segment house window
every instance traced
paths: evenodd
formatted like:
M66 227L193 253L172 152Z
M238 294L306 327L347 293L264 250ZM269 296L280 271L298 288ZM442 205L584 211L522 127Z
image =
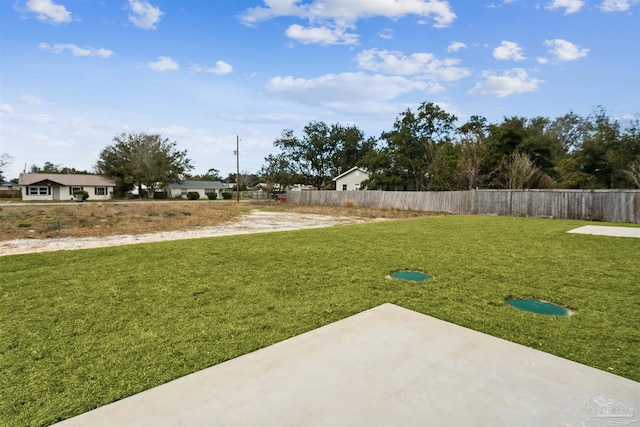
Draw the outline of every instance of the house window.
M96 187L94 192L95 194L96 195L103 196L107 195L107 188L105 187Z
M82 191L83 188L81 187L69 187L69 194L73 196L76 191Z
M50 193L50 187L28 187L28 194L31 195L39 196L44 195L49 195Z
M188 190L186 188L182 188L181 191L181 196L186 197L187 195Z
M343 184L342 186L342 190L345 191L347 191L347 184Z

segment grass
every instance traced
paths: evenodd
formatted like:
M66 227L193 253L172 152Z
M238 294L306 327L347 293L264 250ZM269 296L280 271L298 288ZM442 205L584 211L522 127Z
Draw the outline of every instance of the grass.
M307 230L156 243L97 249L0 257L1 282L0 287L0 390L0 419L7 425L47 425L354 314L388 302L639 381L640 334L639 329L640 240L564 233L586 222L502 217L439 216L431 218ZM568 306L575 314L567 319L521 312L503 303L509 296L538 298ZM419 284L389 280L384 277L398 268L419 270L433 275L434 280Z
M103 236L118 234L138 234L161 231L180 230L203 226L215 226L234 219L238 216L249 211L251 206L245 203L216 203L177 201L153 202L133 202L84 203L66 204L57 203L30 205L5 204L0 214L0 241L29 238L49 238ZM60 223L60 229L56 226Z
M431 213L393 210L372 209L359 207L337 208L313 206L307 207L298 207L270 201L260 201L252 203L193 201L174 201L126 201L67 203L29 204L2 204L0 208L0 241L31 238L100 237L121 234L131 235L163 231L183 230L209 226L217 226L227 221L231 221L253 209L261 209L369 217L399 218L429 216Z

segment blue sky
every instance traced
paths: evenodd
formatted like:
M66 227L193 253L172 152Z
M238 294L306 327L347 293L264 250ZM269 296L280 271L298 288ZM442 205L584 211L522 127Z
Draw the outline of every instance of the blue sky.
M236 170L236 135L240 136L240 170L257 173L283 129L293 129L298 135L311 120L356 125L368 136L378 137L382 131L391 130L397 115L426 101L435 103L464 123L471 115L480 115L495 123L512 116L556 118L571 111L586 116L600 105L623 124L640 117L640 6L636 0L227 0L216 1L194 0L5 0L0 2L0 150L13 158L4 176L15 179L26 165L52 163L91 171L100 153L119 133L157 132L187 150L198 174L216 167L224 177Z

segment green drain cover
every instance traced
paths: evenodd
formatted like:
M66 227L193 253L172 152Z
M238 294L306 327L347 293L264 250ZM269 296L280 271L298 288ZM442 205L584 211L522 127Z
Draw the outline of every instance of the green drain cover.
M416 282L422 282L433 279L431 275L416 271L408 271L402 270L391 273L389 277L395 279Z
M572 312L568 309L559 305L536 299L520 299L510 298L506 300L507 304L521 310L540 314L558 316L570 316Z

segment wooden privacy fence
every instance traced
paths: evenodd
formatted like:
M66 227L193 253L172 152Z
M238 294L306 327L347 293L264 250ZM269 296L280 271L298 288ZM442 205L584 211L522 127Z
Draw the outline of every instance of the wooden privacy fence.
M469 191L429 192L361 191L287 191L287 199L289 203L305 205L355 206L409 210L443 212L458 214L478 214L539 217L617 222L640 223L640 190L473 190Z

